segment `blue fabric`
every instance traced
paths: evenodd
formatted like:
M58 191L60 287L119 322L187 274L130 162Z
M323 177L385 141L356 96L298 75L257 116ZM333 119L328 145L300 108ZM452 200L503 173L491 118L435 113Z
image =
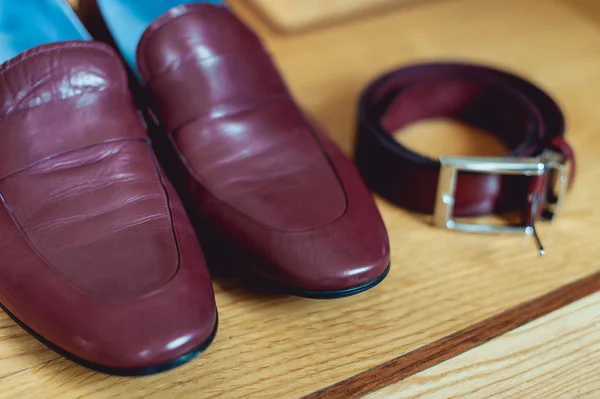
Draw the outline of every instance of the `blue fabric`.
M225 6L224 1L220 0L97 0L100 6L108 26L122 55L130 67L137 75L136 54L137 46L143 34L149 25L156 19L174 7L184 4L201 3L207 3Z
M0 0L0 63L7 61L24 51L39 45L54 42L72 40L90 40L90 36L69 5L65 0Z

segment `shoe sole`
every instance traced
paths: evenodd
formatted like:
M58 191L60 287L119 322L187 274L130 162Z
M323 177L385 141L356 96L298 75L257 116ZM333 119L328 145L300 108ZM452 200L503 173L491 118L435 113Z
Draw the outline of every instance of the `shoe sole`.
M313 299L337 299L356 295L364 292L376 286L383 281L390 271L391 266L391 262L382 274L374 279L364 284L340 290L308 290L282 284L274 282L269 280L270 284L276 285L284 292L293 295Z
M211 334L203 344L190 352L174 360L157 365L139 368L123 368L109 367L94 363L78 357L50 342L21 321L9 311L0 303L0 306L9 317L22 328L47 347L67 359L71 361L87 368L101 373L119 376L145 376L160 373L177 367L188 362L196 357L207 349L214 339L218 328L218 313L216 319L214 328Z
M187 197L181 196L188 211L194 228L203 247L206 259L214 279L221 274L227 275L232 274L242 275L250 284L260 287L258 292L265 292L271 294L285 294L314 299L338 299L356 295L364 292L380 284L387 276L391 267L391 261L381 274L372 280L360 285L338 290L310 290L283 283L270 278L259 271L265 269L263 262L257 258L254 254L229 240L220 232L208 223L202 223L200 218L195 214L193 208L189 205ZM243 265L241 271L235 270ZM233 270L230 265L237 265Z

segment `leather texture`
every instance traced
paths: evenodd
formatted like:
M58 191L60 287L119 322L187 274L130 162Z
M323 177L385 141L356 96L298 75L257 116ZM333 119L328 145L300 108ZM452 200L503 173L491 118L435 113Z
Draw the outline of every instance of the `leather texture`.
M316 291L341 290L367 283L383 275L390 261L387 232L371 195L355 167L343 153L306 118L293 99L276 67L258 37L226 8L207 4L192 4L175 7L152 23L141 39L137 56L139 69L153 100L153 109L166 130L176 154L174 161L180 165L186 193L190 194L193 211L202 222L200 229L210 228L227 237L230 243L250 252L258 261L252 264L253 271L285 285Z
M0 66L0 255L0 303L23 323L54 345L84 361L110 368L131 369L150 367L173 361L193 351L207 340L215 328L216 310L212 285L203 254L180 200L155 159L145 128L128 90L126 73L114 51L105 44L83 41L74 41L39 46Z
M409 210L425 213L433 213L441 162L411 151L395 140L392 135L411 123L430 118L448 118L457 120L490 132L502 140L510 150L506 157L533 157L541 155L546 149L552 149L568 157L572 165L570 183L574 175L574 153L564 139L565 123L561 109L545 92L520 77L490 67L458 63L432 63L413 65L392 71L376 79L363 91L359 104L358 132L355 151L359 169L370 187L385 198ZM521 209L526 220L531 211L530 194L540 194L546 183L545 178L508 175L469 173L458 174L454 208L454 216L477 216Z

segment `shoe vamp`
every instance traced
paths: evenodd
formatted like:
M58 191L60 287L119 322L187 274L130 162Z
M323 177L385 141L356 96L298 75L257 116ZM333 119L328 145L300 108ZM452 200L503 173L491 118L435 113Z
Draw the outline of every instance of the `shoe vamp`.
M335 172L303 117L294 105L288 100L280 100L211 120L202 119L187 125L174 134L176 145L195 175L209 192L252 219L272 228L289 231L300 231L312 229L331 223L344 214L347 205L343 188Z
M0 190L15 219L32 245L47 262L67 279L85 292L99 298L114 300L132 298L160 288L176 273L178 262L177 251L165 193L147 142L136 140L128 140L120 142L100 145L52 158L0 181Z

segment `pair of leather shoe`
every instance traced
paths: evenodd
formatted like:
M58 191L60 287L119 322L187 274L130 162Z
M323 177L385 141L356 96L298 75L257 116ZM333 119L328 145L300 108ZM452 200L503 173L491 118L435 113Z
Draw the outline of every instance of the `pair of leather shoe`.
M186 362L209 345L217 330L217 314L210 275L196 233L217 262L235 249L251 255L244 266L294 294L323 298L347 296L368 289L383 279L389 267L389 247L387 234L375 204L352 162L309 121L294 101L261 41L225 7L205 4L184 4L169 10L149 25L137 46L137 70L130 75L141 78L137 105L130 92L127 72L116 52L105 43L80 40L44 44L21 53L0 66L0 301L4 309L26 329L56 351L95 370L122 375L155 373ZM108 29L94 31L118 46L121 40L111 29L110 1L83 2L82 14L89 22ZM163 128L151 142L138 108L149 106Z

